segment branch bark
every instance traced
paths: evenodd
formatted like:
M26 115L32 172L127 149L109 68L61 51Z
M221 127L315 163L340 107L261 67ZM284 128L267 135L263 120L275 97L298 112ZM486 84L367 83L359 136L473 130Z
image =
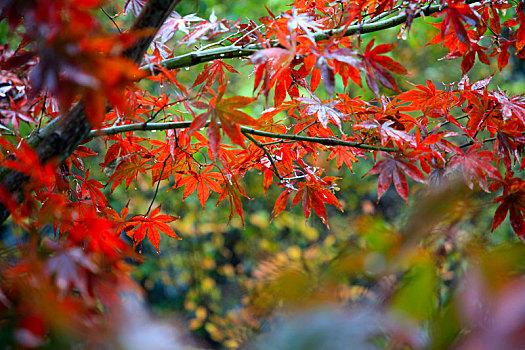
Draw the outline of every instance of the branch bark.
M36 151L41 162L44 163L52 159L58 159L60 163L65 160L88 135L92 128L88 121L82 102L75 105L69 112L56 119L27 141ZM139 40L122 55L139 64L156 33L176 6L182 0L150 0L146 5L133 25L131 30L146 30L150 29L150 33ZM21 173L2 168L0 173L3 189L20 198L23 197L25 184L29 181L28 177ZM0 204L0 223L4 222L10 214L4 205Z
M294 134L288 134L274 133L241 126L242 133L247 134L283 140L301 141L308 142L330 146L344 146L374 151L395 152L395 148L371 145L355 142L319 137L313 137ZM158 130L181 129L189 128L192 122L190 121L186 121L184 122L148 123L138 123L118 126L92 131L89 133L88 138L92 137L112 135L125 132L136 131L151 131ZM208 122L205 126L208 126Z

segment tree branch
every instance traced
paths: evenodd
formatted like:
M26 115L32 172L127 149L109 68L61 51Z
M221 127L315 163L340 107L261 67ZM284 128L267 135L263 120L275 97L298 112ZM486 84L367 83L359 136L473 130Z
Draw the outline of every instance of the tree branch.
M136 42L135 41L134 45L124 52L124 56L136 62L137 64L140 63L143 57L154 38L157 32L164 23L168 17L173 11L175 7L181 0L150 0L142 10L139 16L130 29L131 32L139 32L145 30L149 32L149 35L144 36Z
M367 150L389 152L391 153L396 151L395 148L371 145L355 142L320 137L302 136L303 135L274 133L241 126L241 130L243 134L248 134L278 139L309 142L329 146L344 146ZM183 122L149 123L148 124L140 123L131 124L118 126L92 131L88 134L88 138L100 136L104 136L133 131L149 131L158 130L181 129L189 128L192 122L190 121ZM209 122L205 125L208 126Z
M275 163L275 161L269 151L258 141L254 138L248 133L247 132L243 132L244 135L253 143L263 151L269 160L271 164L275 174L279 179L282 183L283 179Z
M218 59L247 57L251 55L255 52L264 48L261 44L251 44L243 46L238 46L234 45L194 52L182 55L163 61L162 65L168 69L175 69L188 67ZM407 14L400 14L393 17L372 23L350 25L341 36L350 36L357 33L363 34L367 33L371 33L395 27L407 21ZM435 5L433 6L427 6L414 16L415 19L422 15L427 16L441 11L448 6ZM342 29L333 29L316 33L314 36L315 41L325 40L334 35L341 34ZM480 0L466 0L465 4L472 4ZM272 45L278 46L277 42Z

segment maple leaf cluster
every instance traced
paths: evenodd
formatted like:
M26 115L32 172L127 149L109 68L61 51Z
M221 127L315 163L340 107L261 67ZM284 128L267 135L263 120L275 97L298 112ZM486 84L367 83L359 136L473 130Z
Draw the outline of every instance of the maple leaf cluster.
M508 214L512 228L520 238L525 238L525 186L522 177L524 165L525 97L490 88L490 78L472 83L466 75L441 90L431 81L401 89L398 79L409 71L395 59L396 43L379 43L365 35L401 24L400 37L406 36L417 16L435 15L437 33L429 42L447 48L446 60L460 58L463 75L470 71L476 59L489 66L496 60L499 71L506 68L512 52L517 60L525 56L525 19L522 1L516 6L501 1L481 2L454 0L439 2L381 0L340 2L337 6L327 2L296 0L286 12L262 17L259 25L250 20L247 24L220 19L213 12L207 21L195 15L182 16L166 7L165 22L154 32L106 32L93 12L105 3L101 0L6 0L0 4L0 19L8 21L11 32L19 36L19 47L2 46L0 53L0 128L7 133L0 138L2 177L1 201L15 223L32 236L21 259L1 269L0 301L23 316L16 326L26 331L19 341L22 346L43 340L45 332L69 324L79 335L86 326L72 315L81 315L101 328L99 301L107 306L118 297L118 291L134 285L127 278L125 259L141 259L136 253L146 237L160 254L161 233L179 239L174 227L178 216L161 213L161 205L152 208L161 183L170 183L168 190L183 192L183 201L195 193L204 211L212 193L217 193L217 205L228 198L231 219L236 214L243 220L242 198L250 198L241 181L249 170L261 173L264 192L273 185L283 189L275 203L272 218L291 206L301 203L306 220L315 213L328 228L327 204L342 211L343 207L336 195L338 179L327 173L327 161L352 170L352 165L365 157L375 162L366 175L378 175L378 200L391 185L408 204L413 180L433 189L461 180L469 187L491 193L495 204L494 231ZM54 144L60 162L42 158L53 138L64 137L53 129L64 124L70 108L85 113L92 130L87 137L66 139L78 145L70 155L59 153L64 144ZM150 178L156 193L146 213L129 213L129 207L112 208L109 198L119 185L128 189L137 178ZM253 67L253 96L236 96L228 81L241 73L225 59L248 56ZM132 14L143 20L139 13L150 4L170 4L163 0L127 0L115 20ZM126 57L126 51L148 37L152 38L142 69ZM99 165L107 177L92 177L99 172L86 167L85 159L97 156L95 140L101 140L103 161ZM205 62L191 86L185 86L177 76L179 68L188 68ZM367 100L344 93L346 88L369 89L375 97ZM156 94L134 83L145 79L165 87ZM40 233L52 226L57 239L41 242ZM176 41L180 50L193 51L177 57L167 44ZM164 137L140 136L134 132L163 130ZM60 310L58 320L50 319L47 308ZM266 108L257 116L255 103L264 103ZM45 292L34 296L36 286ZM17 186L18 194L7 190ZM168 85L174 93L165 93Z

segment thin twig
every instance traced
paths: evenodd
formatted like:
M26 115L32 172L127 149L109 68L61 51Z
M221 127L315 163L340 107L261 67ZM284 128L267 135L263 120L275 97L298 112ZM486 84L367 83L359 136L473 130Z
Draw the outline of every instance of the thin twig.
M251 34L252 33L259 29L264 25L262 24L260 24L240 37L234 42L232 43L233 47L235 45L244 38Z
M107 13L103 7L99 7L99 8L114 25L120 34L122 33L122 32L118 25L112 17Z
M301 134L302 132L307 130L308 129L312 126L318 124L316 123L320 123L316 120L314 121L308 125L304 127L299 131L298 130L297 134Z
M250 135L247 133L243 131L243 133L247 138L264 152L269 160L273 168L275 175L279 178L282 183L283 179L276 165L272 155L269 152L262 144Z
M169 157L165 157L167 158L164 160L163 166L161 170L154 195L151 202L145 215L144 215L145 217L149 215L150 211L158 193L160 185L160 183L162 179L162 177L166 164Z
M233 33L227 36L216 42L211 43L202 47L197 50L197 52L202 51L204 51L212 47L217 46L221 46L223 42L227 41L227 40L236 35L240 33L238 30L236 33Z
M154 120L160 113L160 112L164 111L165 108L169 106L169 104L165 103L161 108L152 114L143 124L143 125L147 125L150 121Z
M462 148L467 147L472 145L476 142L473 140L472 140L468 142L460 145L457 147ZM485 140L481 141L483 144L486 143L491 142L496 140L496 137L490 137L492 138L483 139Z
M484 115L480 123L479 124L477 129L475 133L472 138L474 140L479 132L482 125L493 111L496 109L497 105L498 104L494 104L494 106L487 112L489 113L484 114Z
M462 116L454 119L457 121L470 117L467 115ZM448 119L447 121L444 122L440 125L443 126L447 125L451 123Z
M264 146L267 146L282 143L292 143L295 141L291 141L277 140L279 141L275 141L266 143L260 143ZM315 121L304 127L298 132L295 134L299 134L306 130L310 127L318 123L318 121Z
M278 140L276 141L264 143L260 143L264 146L269 146L277 144L286 143L293 143L296 141L288 140Z
M208 165L207 164L203 164L196 159L195 158L193 154L184 149L185 148L180 147L178 140L178 136L175 136L176 140L176 148L180 150L193 160L199 167L199 169L204 167ZM194 152L197 153L201 153L198 151Z

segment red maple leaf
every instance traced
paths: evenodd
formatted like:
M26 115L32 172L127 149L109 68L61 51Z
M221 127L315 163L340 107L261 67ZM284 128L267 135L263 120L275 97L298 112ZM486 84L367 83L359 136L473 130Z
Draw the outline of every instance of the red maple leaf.
M205 38L209 40L213 38L222 33L228 32L230 29L230 21L223 19L218 20L216 15L213 9L211 15L210 13L209 21L202 21L196 24L186 36L179 40L180 45L181 44L185 43L187 47Z
M389 71L398 74L407 74L407 70L400 64L389 57L382 55L391 51L395 48L396 44L381 44L372 49L375 41L375 38L370 41L366 47L364 55L360 55L362 59L366 74L366 81L371 90L377 95L379 94L379 88L376 81L377 80L384 86L395 91L400 91L394 77Z
M92 202L95 207L103 207L107 205L107 200L105 195L100 189L105 186L95 179L88 179L89 175L89 171L87 171L84 180L82 184L81 193L85 194L90 197Z
M339 103L339 101L335 101L323 102L318 98L314 95L312 95L312 98L300 97L302 98L296 98L296 100L304 103L307 105L304 111L304 114L309 115L316 115L319 121L324 128L328 128L328 121L330 120L336 125L337 125L342 134L341 125L341 119L345 115L335 108L334 109L335 105Z
M403 199L408 202L408 186L405 174L414 180L423 183L425 182L423 174L413 163L412 159L399 156L393 156L385 154L385 158L375 164L370 171L364 175L368 175L379 174L378 187L378 202L382 195L389 187L393 180L396 191Z
M502 223L508 213L511 225L516 234L523 240L525 236L525 180L517 177L513 177L511 172L509 177L503 182L502 181L504 194L494 199L494 203L501 203L496 210L492 227L492 231Z
M397 98L405 102L410 103L406 110L409 111L421 110L426 116L434 118L443 117L443 108L449 100L455 98L450 94L436 89L433 83L429 80L427 80L427 86L421 85L414 85L417 89L411 90L398 95Z
M54 277L55 282L62 295L72 290L78 291L84 298L91 299L88 288L88 275L98 272L96 264L88 257L80 247L75 247L67 249L61 249L57 242L47 241L48 245L58 251L46 261L46 272Z
M198 195L199 200L204 212L206 202L210 194L210 189L215 192L221 193L222 189L219 183L223 180L223 176L217 172L211 172L215 164L211 164L201 171L199 173L192 171L187 172L187 176L182 177L171 189L185 186L183 197L183 201L196 190Z
M224 68L230 72L239 74L240 73L230 65L225 63L221 60L216 60L205 65L203 71L199 73L192 87L192 88L201 84L205 83L203 87L210 87L214 82L218 80L219 85L223 85L225 81L226 73L225 75Z
M224 186L217 202L217 207L221 201L228 197L231 205L231 210L228 222L230 222L234 214L234 210L240 217L244 228L243 210L242 206L241 197L242 196L249 198L246 193L243 187L238 183L237 178L234 174L227 170L225 170L229 172L224 176Z
M111 189L111 192L125 180L126 184L126 190L128 189L132 182L137 176L139 172L143 174L146 172L146 163L152 160L147 158L142 159L137 157L126 160L120 163L115 172L110 178L109 182L113 181Z
M318 178L312 174L307 174L306 181L299 184L299 189L291 205L294 206L302 200L304 214L307 220L313 210L318 217L321 218L322 222L329 228L327 221L327 214L325 204L330 204L343 211L342 207L335 195L326 187L333 185L335 178L325 177L324 179Z
M491 151L479 150L483 144L477 143L470 147L466 153L462 154L456 154L450 162L449 166L451 169L460 165L462 166L462 174L469 188L472 189L475 182L486 192L489 192L488 185L488 179L500 179L501 176L497 168L489 162L494 161L494 156Z
M133 16L138 17L142 9L145 5L146 4L146 0L126 0L126 4L125 2L124 8L121 14L126 15L131 12L135 15Z
M359 157L365 157L363 153L358 149L341 146L334 146L327 160L330 160L336 158L337 164L338 169L340 169L344 162L347 166L352 172L352 163L356 163Z
M198 108L203 109L208 109L208 111L197 116L193 121L189 128L188 135L202 128L206 123L209 117L211 118L207 131L211 150L215 157L217 156L221 139L220 132L221 127L232 141L244 148L244 139L241 132L240 125L256 125L257 121L248 114L238 109L246 106L255 100L252 98L240 96L235 96L228 98L223 98L227 86L223 85L219 87L219 92L217 96L212 98L208 105L202 102L198 103Z
M445 15L441 25L442 30L441 32L442 40L449 33L453 34L461 42L470 48L470 39L463 23L464 22L468 25L475 25L480 22L481 16L470 7L471 6L460 1L453 0L447 1L448 7L443 12Z
M291 77L295 76L292 70L291 66L296 56L296 47L297 45L295 32L288 36L281 31L277 31L276 35L282 48L276 47L269 48L258 51L251 56L251 62L257 65L255 69L254 92L262 82L262 92L267 99L271 88L275 85L274 103L277 108L285 99L287 89L290 93L290 86L295 86L295 84L291 84Z
M38 154L29 146L24 142L22 142L19 147L12 153L15 158L6 159L2 164L3 167L9 168L20 172L32 178L31 185L35 187L50 187L54 185L56 167L55 162L49 162L45 164L41 164Z
M509 118L514 117L523 125L525 125L525 95L517 95L509 97L507 96L506 92L499 89L500 90L493 93L494 96L501 105L502 111L502 115L505 121L509 119Z
M286 190L281 193L277 199L273 209L272 214L271 220L272 220L281 213L281 212L285 210L287 205L288 200L292 191L289 187Z
M521 160L518 151L518 144L523 141L523 137L520 135L513 135L504 131L500 131L496 133L496 138L494 146L494 152L501 157L507 171L510 172L512 167L512 160L513 160L521 165Z
M67 238L73 244L84 247L85 251L104 254L110 257L121 256L122 252L127 252L129 249L128 245L120 238L120 231L115 230L115 226L112 220L100 217L98 213L93 209L86 208L78 214L82 214L70 227Z
M13 128L18 135L20 132L20 119L28 123L34 123L36 122L26 109L26 100L24 99L16 102L10 97L9 106L4 106L0 107L0 124L6 127L8 126L9 122L11 122Z
M153 210L149 216L135 216L128 220L129 223L137 227L133 230L126 232L133 240L135 246L143 240L147 235L149 240L160 255L159 245L160 243L160 231L170 237L180 239L171 227L167 224L180 218L176 216L166 215L160 215L161 206L160 205Z
M516 32L516 49L517 53L521 52L525 46L525 23L524 2L520 1L516 9L516 13L517 17L507 20L503 25L508 27L515 26L519 24L519 27Z
M75 150L71 155L71 161L79 170L84 171L84 164L81 158L84 158L94 156L98 154L86 146L78 146Z

